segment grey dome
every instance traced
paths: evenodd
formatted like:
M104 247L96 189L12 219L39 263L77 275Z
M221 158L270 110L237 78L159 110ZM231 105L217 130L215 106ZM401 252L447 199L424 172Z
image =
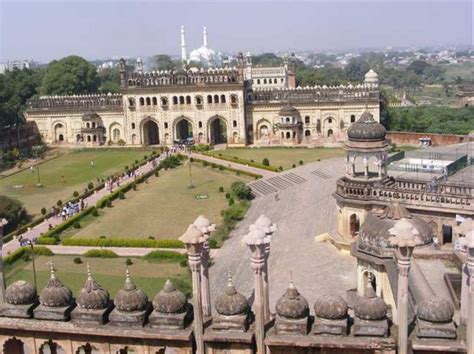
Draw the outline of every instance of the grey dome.
M123 288L117 292L116 296L114 299L114 304L118 310L125 312L143 311L146 307L148 303L148 297L142 290L138 289L130 278L129 273L127 268L127 275L125 283Z
M383 255L391 256L391 250L397 247L390 242L392 236L389 230L393 228L398 221L404 218L418 231L418 237L421 242L419 246L430 244L433 242L432 230L430 225L419 217L411 215L404 207L398 204L390 204L382 213L368 212L364 222L361 227L358 238L358 247L370 253L385 256Z
M383 299L377 297L373 289L369 287L366 292L365 296L360 298L355 304L354 309L355 314L358 318L366 320L380 320L385 318L387 313L387 306Z
M365 110L358 121L354 123L348 128L347 133L348 137L350 141L368 142L375 141L381 141L385 140L386 130L384 126L374 120L372 114Z
M215 304L215 308L218 313L222 315L229 316L238 315L247 313L249 306L247 299L241 294L237 292L233 284L232 280L229 275L229 281L224 292L216 298Z
M291 116L296 115L298 114L298 110L294 107L290 105L286 105L280 108L279 115L282 116Z
M53 265L51 265L51 275L47 285L42 291L39 298L40 303L44 306L49 307L64 307L69 306L72 302L72 291L68 287L64 286L60 280L56 277L54 272Z
M187 302L186 296L182 292L175 288L174 284L168 279L165 284L162 290L156 294L153 300L153 306L156 311L161 313L172 314L181 313L186 310Z
M100 286L92 277L88 269L88 277L84 286L80 291L77 297L76 301L79 307L85 309L90 310L105 309L109 304L110 300L110 296L108 291Z
M13 305L26 305L34 303L36 300L37 295L36 290L33 285L23 280L20 280L15 282L8 286L5 292L5 300L8 304Z
M417 314L420 319L430 322L438 323L449 322L451 321L454 314L454 308L452 304L447 300L443 298L437 297L425 299L417 307Z
M89 109L82 115L82 120L85 121L89 121L94 120L100 118L98 114L95 112Z
M299 319L303 318L307 316L309 312L309 308L307 300L302 296L300 294L292 282L291 282L289 287L283 296L277 301L276 306L276 312L279 316L291 319Z
M337 296L329 294L326 294L319 297L316 301L314 305L315 313L319 318L334 320L343 318L347 316L348 306L345 300L341 296Z

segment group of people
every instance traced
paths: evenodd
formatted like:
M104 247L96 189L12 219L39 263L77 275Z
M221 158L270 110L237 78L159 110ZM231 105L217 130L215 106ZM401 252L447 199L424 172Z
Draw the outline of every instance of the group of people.
M60 217L63 221L70 217L87 208L87 200L81 199L80 200L76 202L72 202L70 201L65 204L61 207L55 207L57 206L52 207L51 212L53 217L59 218Z

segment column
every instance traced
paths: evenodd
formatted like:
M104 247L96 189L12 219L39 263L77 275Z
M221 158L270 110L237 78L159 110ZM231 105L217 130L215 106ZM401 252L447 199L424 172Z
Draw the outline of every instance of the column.
M0 220L0 304L4 304L4 295L6 286L4 273L3 254L2 256L3 246L3 232L4 226L8 224L7 220L3 218L3 219Z
M413 251L413 247L399 247L397 251L398 277L397 311L398 317L397 319L399 331L398 340L398 354L407 354L408 348L408 276L411 259L411 255Z
M209 273L209 260L210 248L208 240L206 240L203 245L201 259L201 289L203 316L207 317L211 317L211 305L210 296Z
M349 155L347 152L346 156L345 161L346 174L349 175L350 175L350 162Z
M264 265L262 270L263 276L263 294L264 302L263 306L264 310L264 314L265 322L268 322L270 319L270 315L269 294L269 290L268 269L268 261L270 254L270 242L268 242L265 246L265 258Z
M364 156L363 160L364 170L364 177L367 178L369 177L369 170L368 161L367 157Z
M467 354L474 354L474 231L472 231L466 236L468 239L467 257L468 280L469 287L468 290L468 303L467 307L468 311L467 318L467 328L466 332L467 350Z

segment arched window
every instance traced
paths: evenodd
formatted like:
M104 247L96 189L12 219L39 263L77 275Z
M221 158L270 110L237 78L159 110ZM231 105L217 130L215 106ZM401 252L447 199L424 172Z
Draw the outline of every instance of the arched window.
M135 101L133 98L129 98L128 100L129 104L130 107L134 107Z
M168 124L166 121L164 124L164 128L167 129L168 129Z
M97 135L94 134L93 137L93 142L97 142Z
M235 95L231 95L231 103L233 104L237 104L237 96Z
M297 132L293 131L293 138L296 138L296 133Z
M186 104L191 104L191 96L186 96Z
M142 106L145 104L145 101L143 97L140 97L139 102L141 107Z
M157 105L157 97L153 97L152 100L153 105Z
M24 347L24 343L20 340L19 340L14 337L9 339L4 343L3 348L3 353L8 354L24 354L25 352Z
M92 122L92 128L96 128L96 122Z
M173 96L173 104L176 105L178 104L178 97L177 96Z
M196 96L195 101L196 99L196 104L198 105L202 105L202 97L200 96Z
M329 118L328 120L328 124L331 124L332 122L332 118Z
M127 346L127 347L124 348L117 351L116 354L136 354L136 351L132 349Z
M161 104L162 106L166 106L168 105L168 101L167 97L161 97Z
M86 128L90 128L90 124L88 121L86 124Z
M286 117L286 123L290 123L291 121L290 117Z
M78 349L76 352L76 354L99 354L99 351L88 343L87 344L80 347Z
M284 136L284 132L281 132L281 138L283 139L285 135Z
M120 130L118 128L114 128L112 133L113 137L113 141L117 142L120 138Z
M184 104L185 102L185 100L184 96L180 96L179 98L179 102L180 104Z
M210 104L212 103L212 97L213 96L209 95L207 97L207 103Z
M63 348L61 346L50 340L49 341L44 343L39 349L39 354L65 354L65 352Z
M261 83L260 79L257 79L257 84L260 84Z
M220 97L221 103L226 103L226 97L223 93Z
M150 97L147 97L146 100L146 104L147 106L151 105L151 101Z
M310 117L309 116L305 116L305 124L310 124Z
M311 136L311 134L310 130L305 130L305 137L307 137Z
M357 120L356 119L355 115L351 115L350 118L350 122L353 123Z
M233 127L237 127L237 120L233 120Z
M131 128L133 131L136 127L135 123L132 123L131 126Z
M291 136L290 132L287 132L286 134L286 138L289 139L291 138Z
M214 95L214 103L219 103L219 95Z
M91 142L91 136L89 135L87 135L87 141L90 142Z
M327 133L327 136L330 137L333 135L333 130L331 129L329 129Z
M64 141L64 135L63 134L59 134L58 139L60 141Z
M198 123L198 127L201 128L202 128L202 121L199 121Z
M263 82L263 84L267 84L267 79L264 79Z

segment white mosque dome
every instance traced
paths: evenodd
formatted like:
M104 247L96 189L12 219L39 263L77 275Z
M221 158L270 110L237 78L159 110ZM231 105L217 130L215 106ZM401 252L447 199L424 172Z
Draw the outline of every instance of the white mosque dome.
M186 54L184 34L184 26L182 26L181 31L182 60L189 63L199 63L205 67L216 67L221 65L221 57L220 53L218 54L212 49L208 47L207 38L207 31L205 26L203 32L203 45L200 47L191 51L189 58L186 58Z
M378 84L379 81L377 73L374 70L370 69L365 75L364 83L374 84Z

